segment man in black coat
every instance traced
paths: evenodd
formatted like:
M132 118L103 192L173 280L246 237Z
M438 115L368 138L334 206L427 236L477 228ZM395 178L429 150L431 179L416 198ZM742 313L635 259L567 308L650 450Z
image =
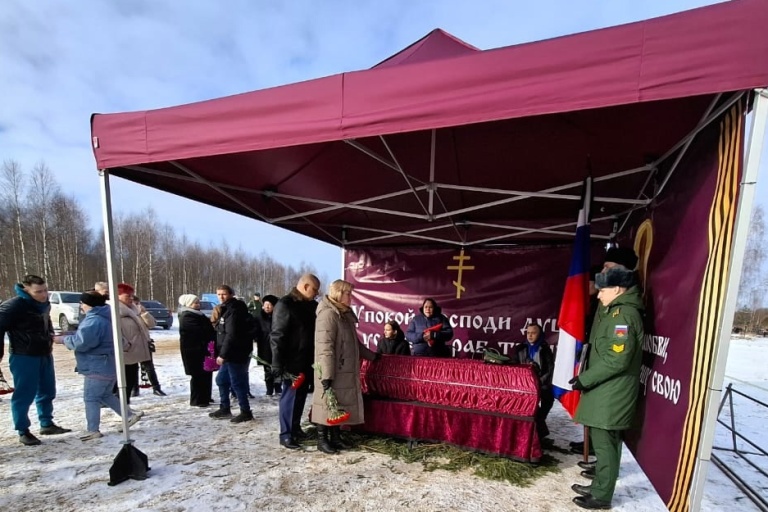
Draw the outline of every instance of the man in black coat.
M208 415L218 419L231 418L230 422L237 423L254 420L249 402L248 371L254 336L252 325L253 321L245 303L235 298L232 288L227 285L220 285L217 289L217 295L220 301L221 313L216 327L217 333L217 362L220 366L216 379L216 383L219 388L220 400L220 409ZM233 418L230 407L230 395L233 390L236 395L241 412Z
M8 332L10 343L10 354L9 367L13 376L15 389L11 399L11 409L14 426L18 433L20 442L28 446L41 444L40 440L30 433L29 406L36 401L41 435L56 435L72 431L53 424L53 400L56 396L56 387L54 363L52 355L53 329L50 319L50 306L46 281L39 276L28 275L23 278L22 282L15 285L17 296L0 305L0 361L4 354L4 335Z
M279 299L273 295L265 295L262 300L262 308L255 317L259 324L260 328L260 334L257 340L257 354L259 358L267 363L263 365L264 369L264 376L266 388L266 396L272 396L275 392L279 395L282 391L281 386L283 382L275 382L271 367L272 361L272 355L270 335L272 328L272 318L275 306Z
M280 429L279 440L281 445L290 449L299 449L297 441L306 436L299 425L306 401L309 385L313 380L312 365L314 361L314 337L317 303L314 298L319 294L320 284L319 279L311 274L305 274L300 279L297 285L285 296L280 299L275 306L272 318L272 330L270 336L272 352L272 367L275 384L281 383L282 391L279 404L279 413ZM298 377L302 372L305 376L305 381L294 390L288 374Z

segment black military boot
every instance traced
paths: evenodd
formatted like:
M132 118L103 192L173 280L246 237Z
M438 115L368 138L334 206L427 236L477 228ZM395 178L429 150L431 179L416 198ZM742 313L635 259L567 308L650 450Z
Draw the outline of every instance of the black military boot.
M352 447L344 442L341 436L341 430L339 426L334 426L332 427L326 427L329 431L329 438L331 447L337 450L348 450Z
M334 454L338 451L330 444L329 437L329 427L322 425L317 425L318 439L318 450L324 453L329 454Z

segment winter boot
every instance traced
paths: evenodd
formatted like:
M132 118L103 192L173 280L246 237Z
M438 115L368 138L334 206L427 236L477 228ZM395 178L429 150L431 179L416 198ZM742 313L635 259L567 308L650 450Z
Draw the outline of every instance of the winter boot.
M334 454L338 451L330 444L329 437L329 427L322 425L317 425L318 439L318 450L324 453L329 454Z
M252 412L253 411L244 411L246 412L241 411L238 415L229 420L231 421L229 422L236 423L240 423L248 421L253 421L254 419Z
M341 436L341 428L338 426L334 426L332 427L326 427L329 431L330 446L337 450L348 450L352 447L344 442Z
M231 419L233 416L231 412L231 409L227 407L228 408L220 408L219 410L209 413L209 417L216 419Z

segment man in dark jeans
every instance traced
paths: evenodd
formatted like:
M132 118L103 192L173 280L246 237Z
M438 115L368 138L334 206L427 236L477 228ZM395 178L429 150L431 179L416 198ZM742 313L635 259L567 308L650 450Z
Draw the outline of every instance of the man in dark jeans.
M314 337L317 303L314 299L319 292L320 284L319 279L311 274L305 274L288 294L280 299L275 306L272 318L272 331L270 335L272 354L272 366L275 385L281 383L282 391L279 404L279 416L280 428L279 443L287 449L297 449L301 447L296 443L306 435L300 427L300 423L309 390L309 385L313 380L312 365L314 361ZM292 389L292 381L286 378L286 374L297 375L305 373L305 382L296 389Z
M220 409L208 415L217 419L231 418L230 422L237 423L254 420L249 402L248 375L250 357L253 347L253 341L251 317L244 302L235 298L232 288L227 285L220 285L217 289L217 295L220 301L221 313L216 326L217 334L216 352L217 356L217 362L220 366L216 379L216 383L219 388L220 400ZM240 409L239 415L232 417L230 406L230 394L234 390Z
M50 306L46 282L40 276L28 275L23 278L22 282L15 285L17 296L0 305L0 361L4 354L4 335L8 332L10 343L9 367L14 379L15 390L11 399L11 408L14 427L18 432L20 442L28 446L41 444L40 440L30 432L29 408L34 400L36 404L41 435L56 435L72 431L53 424L53 400L56 396L56 387L54 363L52 355L53 327L50 321Z

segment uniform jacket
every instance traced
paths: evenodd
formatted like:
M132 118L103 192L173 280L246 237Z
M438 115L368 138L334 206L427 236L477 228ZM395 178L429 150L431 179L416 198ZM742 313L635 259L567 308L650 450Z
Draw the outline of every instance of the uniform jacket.
M205 357L209 355L208 348L209 341L216 341L216 333L209 319L199 311L188 308L181 308L178 316L179 322L180 344L180 351L186 375L197 375L203 372L203 364Z
M579 380L586 389L582 394L574 420L584 425L609 430L625 430L632 426L639 389L639 379L642 357L642 343L644 332L642 314L643 304L637 287L632 287L618 297L607 307L599 307L592 326L586 370L579 375Z
M436 305L432 316L428 318L423 313L423 308L420 308L420 313L413 318L409 324L406 336L412 347L412 354L419 356L450 357L450 350L447 344L451 342L453 337L453 330L447 317L441 313L441 308ZM434 342L432 347L424 341L423 336L425 329L441 323L443 328L435 333Z
M371 360L375 359L375 354L358 341L356 328L357 318L350 308L341 307L325 296L317 308L317 319L315 331L315 349L317 363L322 370L322 374L316 370L314 374L315 390L313 394L312 413L312 422L319 424L327 424L328 412L320 380L330 379L339 404L339 408L349 412L351 417L344 425L360 424L364 422L363 404L360 377L360 357Z
M296 375L303 372L308 375L311 373L315 355L315 345L314 341L315 331L316 312L318 305L316 301L303 299L297 289L293 288L289 294L281 298L274 307L272 318L272 330L270 335L273 363L284 371Z
M147 312L139 314L133 306L128 306L117 300L119 306L120 322L123 337L124 357L124 364L129 365L151 360L151 354L149 348L149 340L150 338L149 329L155 326L155 321L151 314Z
M4 335L8 333L10 344L10 353L22 355L43 356L51 354L52 346L53 326L50 321L50 302L42 303L34 300L24 291L23 287L19 282L16 286L17 297L12 298L0 304L0 360L4 354Z
M79 326L75 334L63 337L64 346L75 352L76 366L77 372L83 375L95 375L116 378L115 360L110 306L97 306L87 312Z
M216 327L217 337L217 355L228 362L239 363L244 363L248 362L253 349L252 318L248 312L246 304L238 299L232 298L220 306L221 314Z

